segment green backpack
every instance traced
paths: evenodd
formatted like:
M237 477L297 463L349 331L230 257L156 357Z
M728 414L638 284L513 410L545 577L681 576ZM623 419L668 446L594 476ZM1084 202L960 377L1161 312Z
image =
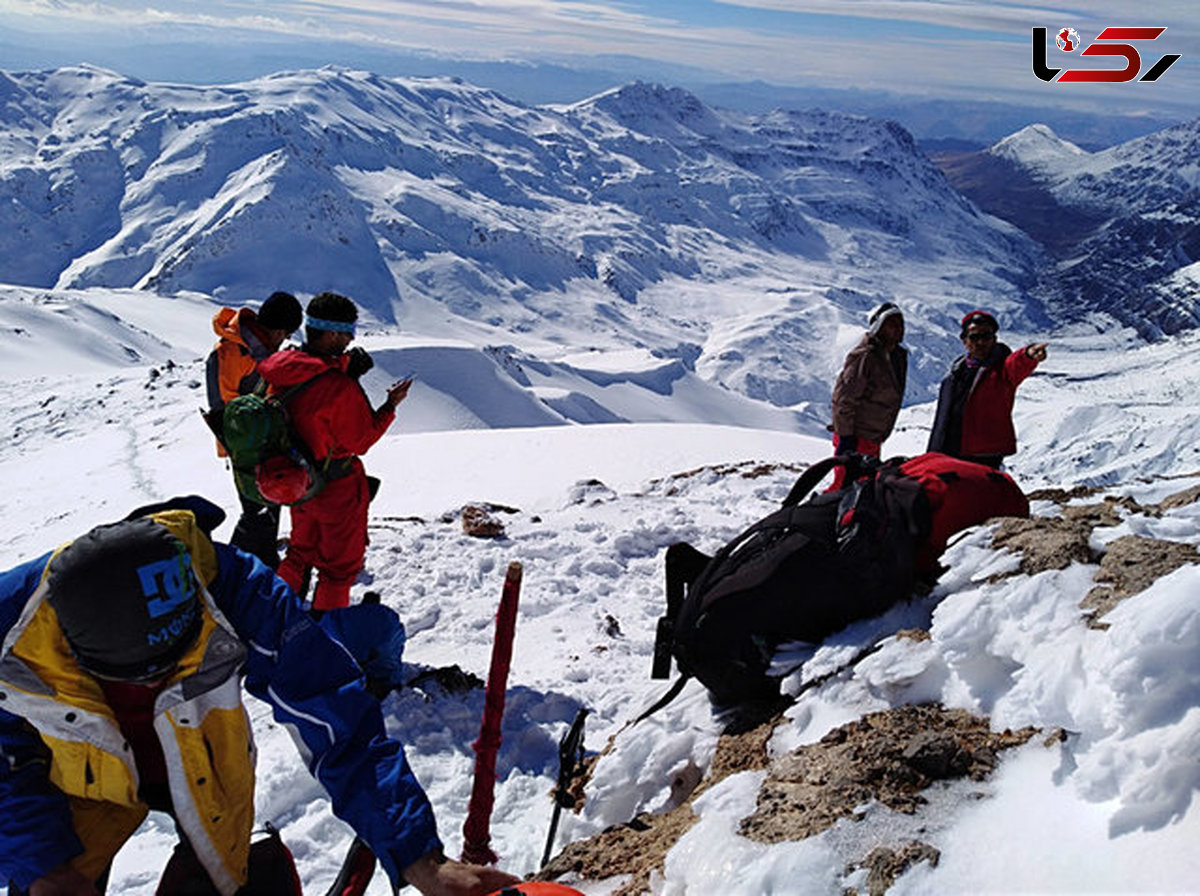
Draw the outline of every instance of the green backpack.
M243 497L261 504L299 504L317 494L326 483L321 470L290 425L287 404L324 374L321 374L275 395L264 395L265 385L248 394L238 396L225 404L221 417L220 438L231 460L236 487Z

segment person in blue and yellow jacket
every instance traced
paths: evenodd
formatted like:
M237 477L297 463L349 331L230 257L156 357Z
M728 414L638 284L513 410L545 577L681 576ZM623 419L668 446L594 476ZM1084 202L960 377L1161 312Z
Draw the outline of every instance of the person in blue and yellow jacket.
M290 588L255 557L207 537L225 514L207 501L191 496L139 511L122 521L98 526L57 550L0 574L0 883L8 880L11 894L102 894L112 859L151 809L170 812L189 853L219 894L235 894L247 880L254 807L255 748L240 686L271 705L277 720L292 732L305 763L329 794L335 811L371 849L394 883L406 880L423 893L484 894L518 880L498 870L445 860L429 802L406 761L402 745L387 736L378 702L365 691L361 671L345 648L310 618Z

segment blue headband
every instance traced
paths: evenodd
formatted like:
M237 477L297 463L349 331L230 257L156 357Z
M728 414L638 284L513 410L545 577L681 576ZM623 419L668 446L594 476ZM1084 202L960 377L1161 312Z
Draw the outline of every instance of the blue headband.
M337 332L342 333L355 334L356 322L346 322L329 320L308 316L306 319L306 325L312 329Z

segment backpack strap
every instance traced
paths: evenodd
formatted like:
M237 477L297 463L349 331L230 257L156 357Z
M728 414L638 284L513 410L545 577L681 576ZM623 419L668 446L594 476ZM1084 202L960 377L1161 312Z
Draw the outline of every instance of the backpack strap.
M272 398L284 409L296 398L319 380L338 369L331 367L316 375L268 397ZM290 418L286 418L289 435L294 444L299 448L305 459L314 468L318 468L317 462L313 456L311 450L298 435L291 423ZM268 388L267 383L260 378L259 388L255 388L255 394L265 395ZM327 457L319 469L323 477L328 471L332 457ZM340 475L346 475L347 470ZM336 476L331 478L341 478Z
M782 507L789 507L799 503L804 500L817 484L832 470L838 466L848 466L851 462L852 455L833 455L822 459L810 465L799 477L782 503Z
M338 369L332 367L312 377L272 395L284 407L317 381ZM267 395L267 383L260 378L259 383L255 386L254 394Z
M685 542L678 542L668 546L665 557L666 589L666 613L657 622L651 678L666 679L670 673L675 622L683 605L688 588L701 574L713 558Z
M637 724L656 713L674 700L681 692L691 676L683 672L667 692L633 721L629 727Z

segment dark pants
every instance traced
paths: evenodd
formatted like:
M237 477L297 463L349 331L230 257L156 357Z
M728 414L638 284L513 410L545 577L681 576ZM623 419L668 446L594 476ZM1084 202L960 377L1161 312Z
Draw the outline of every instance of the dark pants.
M300 896L301 892L299 879L290 850L285 846L274 829L269 829L267 837L251 844L249 856L249 881L237 891L237 896ZM182 836L165 868L156 891L156 896L221 896L200 864L189 842Z
M239 495L242 508L242 512L230 540L231 544L257 557L271 569L276 569L280 563L277 547L281 510L280 505L274 504L263 505Z

